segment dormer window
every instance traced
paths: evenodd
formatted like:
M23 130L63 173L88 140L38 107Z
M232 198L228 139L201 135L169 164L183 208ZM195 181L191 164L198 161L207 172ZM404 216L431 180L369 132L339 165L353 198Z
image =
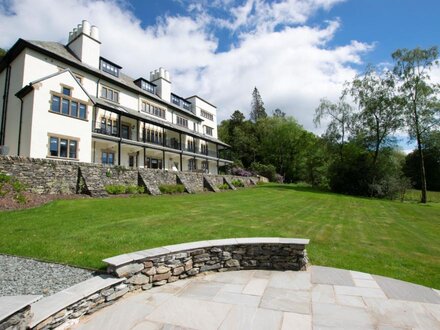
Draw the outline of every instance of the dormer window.
M118 66L118 65L107 60L101 57L100 60L100 69L105 72L110 74L116 77L119 77L119 72L122 67Z
M174 94L171 94L171 102L176 105L188 111L192 112L192 104L184 99Z
M186 101L182 101L182 107L186 110L191 111L191 103L190 103Z
M134 81L134 82L137 86L146 91L153 94L156 94L156 85L142 78L140 78Z
M173 94L172 93L171 98L172 103L177 105L180 106L180 100L181 102L180 98Z

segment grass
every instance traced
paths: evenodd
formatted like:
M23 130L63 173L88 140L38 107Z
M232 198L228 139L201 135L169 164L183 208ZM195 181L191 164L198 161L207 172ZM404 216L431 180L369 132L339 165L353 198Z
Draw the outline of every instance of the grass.
M404 200L407 201L419 202L421 198L421 192L420 190L410 189L405 193ZM427 191L427 198L428 202L431 202L440 203L440 192L433 192L429 191L428 193Z
M440 289L440 203L419 204L414 202L399 202L344 196L293 185L266 184L262 186L219 194L172 195L156 197L146 196L134 196L128 198L61 200L33 209L9 212L0 212L0 253L32 257L39 259L92 268L103 268L102 258L163 245L217 238L267 236L311 238L308 251L312 264L316 264L361 271L388 276Z

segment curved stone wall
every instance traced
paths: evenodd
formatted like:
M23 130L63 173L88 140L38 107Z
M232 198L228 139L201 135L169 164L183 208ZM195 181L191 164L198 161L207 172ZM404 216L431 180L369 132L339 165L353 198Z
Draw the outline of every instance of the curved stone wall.
M308 261L305 247L309 243L309 239L269 238L239 238L235 239L212 240L188 243L168 246L126 254L103 260L108 264L108 272L114 276L127 278L125 282L129 287L130 291L140 289L146 290L154 286L158 286L209 271L226 271L248 269L293 270L297 271L306 269Z

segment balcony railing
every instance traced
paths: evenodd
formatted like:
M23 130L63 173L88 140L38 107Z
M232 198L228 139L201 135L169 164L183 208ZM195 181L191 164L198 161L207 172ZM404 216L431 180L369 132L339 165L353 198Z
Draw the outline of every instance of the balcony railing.
M219 154L214 150L203 148L198 148L195 146L181 145L177 138L168 138L161 135L150 135L136 134L136 130L131 129L129 130L122 129L120 136L118 126L105 126L98 122L93 122L92 131L93 133L97 133L115 137L121 137L124 139L146 143L155 144L159 146L163 146L180 151L184 151L207 156L215 158L230 159L228 150L219 150Z

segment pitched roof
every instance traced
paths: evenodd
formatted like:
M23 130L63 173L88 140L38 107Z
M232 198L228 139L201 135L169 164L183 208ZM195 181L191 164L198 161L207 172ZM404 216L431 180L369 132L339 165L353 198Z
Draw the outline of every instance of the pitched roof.
M121 72L118 77L113 76L98 69L81 62L66 46L57 42L40 41L19 39L0 62L0 72L20 54L23 49L27 47L39 52L55 58L67 64L87 72L116 85L130 90L147 98L151 99L190 117L200 122L204 121L204 119L185 109L178 107L170 102L163 100L158 96L142 89L135 84L133 78Z

